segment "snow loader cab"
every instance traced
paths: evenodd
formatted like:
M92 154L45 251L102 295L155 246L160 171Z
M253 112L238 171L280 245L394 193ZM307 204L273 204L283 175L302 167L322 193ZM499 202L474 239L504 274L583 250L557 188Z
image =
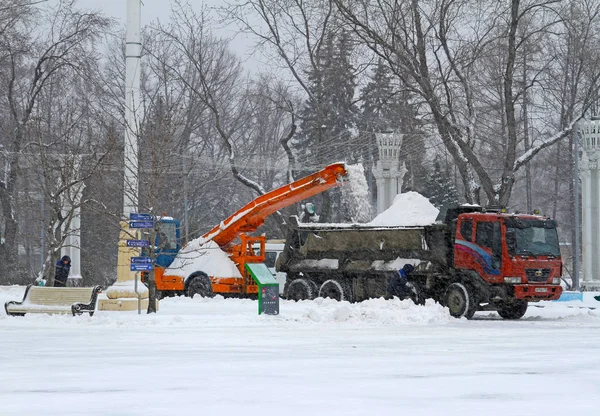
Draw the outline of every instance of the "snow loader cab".
M181 247L181 239L180 222L172 217L160 217L157 222L157 231L155 241L156 253L156 259L155 263L161 267L166 268L171 264Z
M181 248L181 236L180 223L176 218L162 216L156 218L156 230L154 243L155 251L154 250L155 258L155 280L162 279L162 275L165 269L170 265ZM141 272L141 282L146 284L148 276L148 272ZM148 249L142 249L142 256L150 256Z
M278 271L287 272L287 281L283 296L295 300L328 297L340 300L359 301L375 297L390 297L386 289L394 274L407 263L416 267L407 280L417 289L413 301L421 304L425 298L431 298L448 307L452 316L471 318L477 310L496 310L504 319L518 319L525 314L529 302L558 299L562 293L561 282L562 268L555 220L538 215L509 214L498 211L486 211L477 206L462 206L447 210L444 222L420 227L388 226L372 226L365 224L304 224L291 220L290 229L284 250L278 261Z

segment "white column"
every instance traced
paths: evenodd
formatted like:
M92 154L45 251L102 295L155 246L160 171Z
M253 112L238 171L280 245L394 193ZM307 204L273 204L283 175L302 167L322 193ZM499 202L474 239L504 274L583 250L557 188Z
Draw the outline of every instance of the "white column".
M377 198L377 214L383 212L386 208L386 203L385 198L386 192L385 183L385 179L381 170L380 175L376 177L377 187L378 191Z
M64 244L61 250L61 256L68 255L71 259L71 267L69 275L69 279L81 279L81 258L80 254L81 250L80 239L80 207L79 207L84 187L82 183L75 191L74 200L75 208L73 208L73 215L71 221L67 230L65 230L67 236ZM71 204L67 202L65 209L70 210L71 208Z
M600 172L598 169L598 161L596 158L595 163L595 168L591 172L592 182L591 180L592 201L591 224L592 231L591 232L592 243L591 248L593 250L590 257L592 258L591 277L592 281L596 281L600 280Z
M581 178L582 184L582 213L583 211L582 220L582 250L583 282L587 282L592 280L592 256L589 254L592 253L592 247L591 230L588 225L591 224L592 213L591 206L591 183L590 172L587 160L582 164Z
M70 283L76 286L80 284L72 279L81 279L81 258L80 254L81 250L80 239L80 206L83 192L85 185L82 181L66 189L62 199L62 211L64 218L70 218L70 220L64 223L61 232L65 239L61 249L61 257L65 255L71 257L71 266L69 274ZM73 163L73 179L77 180L79 179L81 164L81 156L71 156L74 158Z
M583 273L582 290L600 290L600 172L599 168L600 150L600 120L583 120L579 124L582 141L582 146L585 152L581 170L583 211L582 226L582 233L583 249L582 253Z
M127 7L126 48L125 119L124 162L124 214L127 218L130 212L137 212L138 200L138 141L141 110L140 80L141 64L141 38L140 34L141 22L141 7L140 0L128 0Z

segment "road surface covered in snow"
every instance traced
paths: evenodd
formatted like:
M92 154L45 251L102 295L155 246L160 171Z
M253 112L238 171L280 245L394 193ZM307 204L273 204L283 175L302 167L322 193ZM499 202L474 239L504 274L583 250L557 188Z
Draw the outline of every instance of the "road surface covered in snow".
M125 312L98 312L92 317L33 315L12 318L0 311L0 415L435 415L535 415L596 415L600 406L600 311L546 302L543 308L531 307L524 320L503 322L495 313L478 313L473 321L451 319L444 308L432 302L421 308L409 302L373 300L354 305L321 299L297 303L282 301L280 316L257 316L257 303L250 300L169 298L161 301L159 314L150 315ZM0 302L20 300L24 287L4 287L0 289Z

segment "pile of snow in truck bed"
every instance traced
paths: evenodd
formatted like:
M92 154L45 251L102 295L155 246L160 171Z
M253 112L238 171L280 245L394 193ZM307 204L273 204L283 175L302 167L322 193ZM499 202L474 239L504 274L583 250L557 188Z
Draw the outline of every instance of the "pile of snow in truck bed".
M371 221L368 225L379 226L423 226L433 224L439 214L439 210L429 202L427 198L416 192L406 192L408 193L397 194L391 207L384 211Z

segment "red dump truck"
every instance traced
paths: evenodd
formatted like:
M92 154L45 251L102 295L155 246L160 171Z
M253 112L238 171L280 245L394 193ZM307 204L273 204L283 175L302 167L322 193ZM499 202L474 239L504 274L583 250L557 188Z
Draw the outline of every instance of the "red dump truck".
M386 296L389 282L404 264L414 265L414 271L407 276L416 302L421 303L429 297L448 307L452 316L471 318L477 310L496 310L504 319L519 319L525 314L529 302L558 299L562 293L561 282L562 269L556 221L540 215L512 214L469 206L462 206L447 210L444 222L422 227L388 227L353 224L303 224L293 220L283 251L278 259L277 270L288 274L283 296L292 299L311 299L319 296L351 301L361 301L369 298Z

